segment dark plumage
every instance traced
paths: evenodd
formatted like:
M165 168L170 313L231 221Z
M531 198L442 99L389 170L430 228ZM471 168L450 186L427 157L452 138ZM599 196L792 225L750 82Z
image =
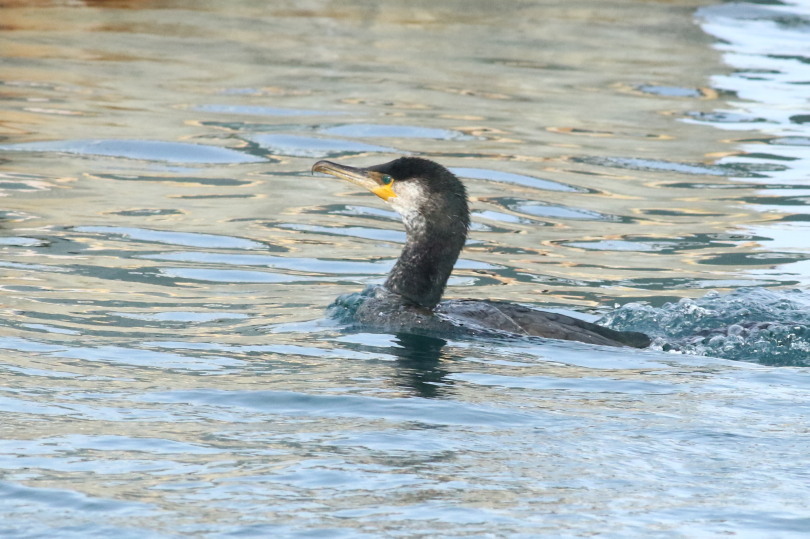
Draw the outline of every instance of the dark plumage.
M445 286L465 242L469 223L469 213L465 188L458 178L438 163L420 158L404 157L387 163L365 168L348 167L327 161L319 161L311 168L315 172L324 172L364 187L385 200L402 216L408 239L399 258L382 287L373 287L363 292L339 299L335 305L349 313L356 323L392 331L528 335L614 346L647 347L651 340L641 333L616 331L564 315L539 311L520 305L497 301L455 300L440 302Z

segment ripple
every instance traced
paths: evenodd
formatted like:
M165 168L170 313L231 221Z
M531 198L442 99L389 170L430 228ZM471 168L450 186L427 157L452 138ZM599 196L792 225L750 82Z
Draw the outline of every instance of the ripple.
M768 252L766 253L727 253L710 256L697 261L698 264L719 265L726 265L738 268L745 265L758 266L776 266L810 259L810 254ZM787 277L789 272L783 271L763 270L767 272L773 271L775 275L780 274ZM753 270L753 274L767 275L759 270Z
M477 218L486 219L503 223L516 224L531 224L536 222L533 220L501 212L493 211L476 211L472 214Z
M109 313L110 315L139 320L162 322L201 323L213 322L222 320L243 319L249 318L249 315L241 313L216 312L171 311L173 312L145 313L133 313L115 312Z
M401 153L398 149L368 144L349 140L320 138L292 135L270 134L247 137L253 142L275 154L299 157L334 157L372 152Z
M771 139L767 142L770 144L789 146L810 146L810 137L802 136L785 136Z
M39 271L61 273L67 273L71 271L70 269L63 267L54 265L32 264L9 262L0 260L0 268L5 268L21 270Z
M556 205L552 205L518 199L502 197L488 199L485 201L497 204L510 210L515 212L538 217L561 219L586 220L617 221L622 221L626 219L616 216L602 213L590 210L579 209Z
M637 90L648 94L669 97L688 97L690 98L703 97L703 93L700 89L672 86L667 86L646 84L636 86Z
M332 204L319 207L317 209L305 210L303 212L312 213L317 213L333 215L342 215L366 217L383 221L391 221L400 222L400 218L396 212L392 210L387 210L381 207L372 207L355 205L339 204Z
M622 236L622 239L595 240L575 242L562 242L563 245L591 250L614 251L626 251L659 252L665 254L670 254L687 250L732 248L745 241L759 241L769 239L762 236L757 236L750 234L727 234L713 233L711 234L696 234L674 238L631 235Z
M31 506L38 507L40 511L51 513L55 511L75 511L86 512L90 515L105 515L109 513L120 516L130 514L142 517L154 512L151 504L128 501L120 501L91 496L72 490L24 486L0 480L0 499L14 500L11 506ZM122 529L106 528L106 533L116 531L115 536L120 537L119 533L126 531ZM48 528L49 533L58 533L55 528ZM97 532L102 532L101 528L91 527ZM69 533L66 528L64 532Z
M321 129L320 132L330 135L364 138L368 137L377 138L418 138L444 140L470 140L475 138L460 132L446 129L412 126L375 124L347 124Z
M0 189L6 190L23 191L43 191L53 189L56 185L51 178L45 176L32 174L8 172L0 172ZM0 146L1 151L3 146Z
M249 255L201 252L176 252L138 256L145 259L169 261L191 262L245 266L262 266L287 269L295 271L342 275L365 274L377 275L386 273L393 267L394 261L390 260L384 260L372 262L362 261L352 261L333 259L282 257L267 255Z
M646 382L638 380L620 380L603 377L581 377L568 379L548 376L513 376L478 373L462 373L451 375L453 379L477 385L510 388L564 391L577 394L586 393L614 393L647 395L652 394L669 394L678 393L679 389L675 385L656 382Z
M450 169L454 174L464 178L488 180L503 183L513 184L545 190L553 191L574 192L586 192L586 190L577 188L551 180L547 180L529 176L487 169L475 168L454 167Z
M198 454L202 455L217 454L222 451L200 445L159 438L115 435L89 435L76 434L62 436L46 437L35 440L0 440L0 449L4 453L24 450L28 454L45 455L57 455L84 450L107 451L120 451L137 453L145 451L156 454L168 455L175 454Z
M309 116L338 115L345 114L344 112L320 110L280 108L276 107L242 105L202 104L192 108L197 111L231 114L258 116Z
M575 247L589 250L608 251L627 251L650 252L663 250L661 244L655 244L622 240L600 240L602 241L579 242L570 242L562 244L571 247ZM667 244L662 244L668 248L672 247Z
M768 123L767 119L753 115L739 112L723 111L714 111L710 112L690 112L685 115L700 122L712 124L728 124L732 125L737 124ZM751 129L751 126L746 126L745 129Z
M174 353L117 346L100 346L98 347L72 347L57 354L59 357L115 364L119 364L164 369L173 369L197 371L215 371L244 365L245 361L223 357L206 357L182 355Z
M110 345L94 347L90 346L75 346L67 344L55 345L27 339L7 337L0 339L0 349L11 350L40 354L46 354L50 357L75 359L87 361L165 369L176 369L200 371L216 371L245 364L243 361L224 357L211 357L189 356L174 353Z
M40 239L23 237L0 237L0 246L36 247L48 245L48 242Z
M250 155L233 149L195 144L158 141L136 140L63 140L7 145L0 145L0 151L48 152L117 157L142 160L178 163L213 164L234 164L266 161L266 159Z
M348 236L358 238L387 241L398 243L405 243L407 238L405 231L400 231L370 228L366 227L336 227L300 224L284 224L281 228L310 232L328 235L343 236Z
M199 413L216 417L216 409L245 408L273 416L277 415L307 417L353 417L380 418L392 421L411 421L423 424L448 425L465 425L485 427L495 427L529 425L543 421L542 416L502 410L493 407L436 401L422 398L394 399L347 395L334 396L310 394L286 391L228 391L208 389L204 391L184 390L142 395L138 400L153 403L176 403L193 404L199 409ZM207 414L205 408L214 408Z
M110 212L114 215L138 217L146 217L168 215L182 215L182 211L175 209L160 209L146 208L144 209L140 209L124 210L116 212Z
M121 181L152 182L165 182L196 185L231 186L239 186L251 184L251 181L239 180L232 178L210 178L182 176L154 176L134 175L112 174L98 174L94 176L101 179Z
M572 159L576 162L580 162L588 164L636 170L644 170L667 171L685 174L723 176L736 176L740 175L740 171L720 166L682 163L659 160L635 158L601 157L584 157Z
M600 220L604 221L617 220L615 217L593 211L578 209L562 206L558 206L527 202L514 205L511 209L518 212L538 217L544 217L579 220Z
M73 330L69 329L46 324L25 323L20 326L28 329L32 329L36 331L42 331L47 333L51 333L67 335L81 335L81 331Z
M198 268L160 268L160 273L170 278L223 283L286 283L306 281L312 280L305 277L267 272L235 270L212 269Z
M265 244L248 239L227 236L197 233L190 233L154 230L129 227L95 226L80 226L72 229L79 232L99 234L107 236L112 235L119 235L134 240L146 242L209 248L226 248L251 250L268 248Z

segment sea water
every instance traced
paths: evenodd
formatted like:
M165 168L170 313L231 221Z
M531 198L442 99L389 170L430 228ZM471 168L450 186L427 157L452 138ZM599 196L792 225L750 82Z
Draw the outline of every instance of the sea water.
M808 319L808 48L810 8L806 1L715 3L706 0L519 2L190 2L47 2L5 2L0 13L0 417L0 535L7 537L714 537L805 537L810 531ZM378 199L344 182L309 174L313 161L326 158L362 167L405 154L437 159L465 180L474 214L470 238L448 286L447 297L508 300L647 332L656 339L651 350L625 350L538 339L459 339L349 331L324 313L334 298L383 281L405 239L398 217Z

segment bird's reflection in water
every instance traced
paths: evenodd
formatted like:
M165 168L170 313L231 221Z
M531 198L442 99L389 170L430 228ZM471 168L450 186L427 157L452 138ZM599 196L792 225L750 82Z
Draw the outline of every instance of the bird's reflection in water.
M395 381L399 386L413 390L415 395L426 398L440 398L446 396L450 391L453 382L446 380L449 373L443 366L451 357L442 351L447 341L434 337L405 333L397 333L394 342L399 346L390 348L391 353L397 357L397 371Z

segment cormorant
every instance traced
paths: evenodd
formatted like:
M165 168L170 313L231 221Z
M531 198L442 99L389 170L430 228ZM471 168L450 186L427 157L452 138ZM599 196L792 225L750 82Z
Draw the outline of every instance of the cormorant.
M465 187L456 176L440 164L423 158L403 157L390 162L365 168L357 168L322 160L313 165L312 171L329 174L365 188L384 200L401 216L407 235L405 247L383 285L370 287L361 293L343 296L336 301L333 310L341 311L355 323L394 332L406 332L452 334L500 334L527 335L612 346L647 347L651 340L642 333L617 331L564 315L539 311L525 306L498 301L460 300L440 301L448 279L465 242L470 220Z

